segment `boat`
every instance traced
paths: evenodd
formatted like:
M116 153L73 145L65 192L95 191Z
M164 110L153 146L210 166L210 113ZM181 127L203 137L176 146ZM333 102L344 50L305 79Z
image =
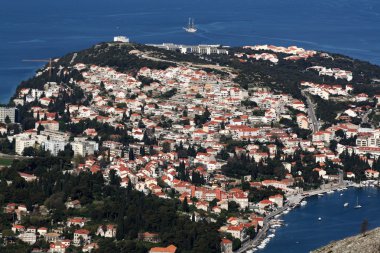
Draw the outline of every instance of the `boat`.
M324 196L324 194L323 193L319 193L318 196Z
M340 196L343 196L343 193L341 193Z
M327 192L327 194L331 194L335 192L332 190L331 190Z
M319 216L318 221L321 221L323 219L320 217Z
M272 234L268 235L269 238L271 238L275 237L275 234Z
M346 202L344 205L344 207L348 207L349 205L350 204Z
M358 200L358 196L357 199L357 203L355 207L353 208L358 209L362 207L359 203Z
M301 207L302 206L305 206L307 203L308 202L304 200L300 202Z
M194 24L194 19L190 18L189 17L189 22L187 27L184 27L184 30L189 33L193 33L197 32L197 29Z

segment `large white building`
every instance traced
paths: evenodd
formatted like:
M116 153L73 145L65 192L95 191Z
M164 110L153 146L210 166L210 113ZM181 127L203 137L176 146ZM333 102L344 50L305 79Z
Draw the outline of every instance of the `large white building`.
M19 235L19 239L24 242L29 244L32 245L37 242L37 237L35 233L23 233Z
M41 143L44 149L44 150L49 151L52 155L57 156L59 152L64 150L65 146L69 143L69 135L66 133L61 132L57 131L46 130L41 132L38 136L39 143Z
M35 135L24 134L20 134L16 136L15 137L15 150L16 154L21 155L22 155L25 148L30 147L34 147L37 143L37 139Z
M11 124L15 122L16 112L16 108L12 107L0 107L0 121L1 123L5 123L7 116L9 119Z
M94 154L94 152L98 150L98 143L94 141L89 141L84 138L76 137L75 139L74 137L74 142L71 143L73 151L74 151L74 156L79 155L84 157L85 156Z
M69 143L69 136L68 134L56 131L44 130L38 136L36 132L26 133L22 133L14 136L15 142L15 152L20 155L22 155L25 148L30 147L34 147L37 145L41 145L46 151L50 151L52 155L57 156L59 151L63 151L65 146Z
M114 42L129 43L129 38L128 38L124 36L115 36L114 38Z

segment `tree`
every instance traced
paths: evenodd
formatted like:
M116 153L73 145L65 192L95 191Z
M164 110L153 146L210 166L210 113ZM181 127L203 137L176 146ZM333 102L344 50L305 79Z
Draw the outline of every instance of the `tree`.
M131 160L131 161L135 160L135 156L132 148L130 148L129 151L129 160Z
M40 134L41 131L45 130L44 126L41 124L39 124L37 128L37 134Z
M36 155L36 151L34 147L28 147L24 148L23 152L23 156L34 156Z
M338 144L336 140L332 140L331 139L329 148L334 152L336 152L337 147L337 143Z
M11 122L11 121L8 115L4 118L6 119L3 121L7 124L10 124Z
M171 150L170 143L168 142L164 142L162 146L163 148L163 152L165 153L169 153Z
M255 237L256 233L255 228L252 226L247 229L247 235L251 238L249 239L253 239Z
M74 163L77 167L79 164L83 164L85 162L85 158L82 156L78 154L78 156L77 154L74 158Z
M189 207L187 199L187 198L186 196L182 204L182 209L183 211L188 213L189 211Z
M112 169L109 173L110 185L116 186L120 186L121 179L120 178L116 173L116 171Z

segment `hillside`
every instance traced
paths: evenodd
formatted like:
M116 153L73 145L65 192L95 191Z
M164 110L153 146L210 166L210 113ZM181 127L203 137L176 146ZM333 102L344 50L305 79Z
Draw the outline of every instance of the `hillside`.
M301 93L301 82L310 82L318 84L337 85L353 85L353 90L350 98L342 98L338 96L322 102L316 97L312 100L318 104L316 111L318 117L325 123L337 123L336 118L348 105L363 106L367 103L357 104L354 99L355 95L362 93L372 96L380 93L380 67L361 60L353 59L342 55L313 51L314 55L302 58L297 55L268 50L260 50L253 47L239 47L229 48L229 55L220 55L214 54L210 55L182 54L176 51L172 51L135 43L122 44L116 43L102 43L85 50L67 55L57 60L53 63L52 77L48 78L48 70L39 75L21 83L18 89L25 88L36 88L47 81L66 82L72 78L76 80L81 80L80 73L70 67L78 63L91 64L111 67L120 72L135 75L140 68L145 67L156 69L165 69L171 66L191 66L219 74L233 74L235 82L245 89L251 90L264 89L291 94L292 96L305 102L306 98ZM316 71L308 69L315 66L320 66L330 69L336 69L352 73L352 79L339 78L329 75L322 75ZM262 57L275 56L278 61L274 63L266 58L254 59L251 56ZM69 70L68 74L62 75L62 70Z
M311 252L314 253L358 253L356 252L365 253L369 253L380 252L380 228L377 228L368 232L367 232L365 236L359 235L351 237L335 242L333 242L328 245Z
M52 63L37 71L34 77L20 84L11 102L17 108L18 118L15 125L7 115L0 139L0 152L12 155L28 156L27 160L15 161L0 173L0 199L7 208L4 214L0 216L0 230L5 231L7 243L15 239L27 241L24 231L15 233L12 222L15 203L25 210L27 219L19 216L17 221L23 226L46 227L49 231L64 230L63 239L74 240L69 249L79 253L80 247L100 247L96 252L146 252L154 246L175 247L182 253L222 251L220 242L237 251L248 238L253 239L261 226L259 222L267 215L285 205L285 192L296 195L295 186L306 190L318 188L323 182L337 184L339 169L354 176L357 181L365 179L369 173L380 171L380 159L373 153L372 168L377 171L368 171L371 154L351 153L342 148L354 146L363 125L375 125L372 116L376 115L379 90L380 67L343 56L292 47L259 46L228 48L229 54L187 54L134 43L102 43L85 50L54 59ZM114 239L104 239L101 233L107 226L112 229ZM78 241L78 233L92 236L93 241ZM76 230L71 221L77 222L79 216L84 230ZM218 52L215 46L198 46L198 50L207 48ZM16 252L11 243L2 248ZM40 248L47 249L50 245L42 244ZM38 243L45 241L36 237Z

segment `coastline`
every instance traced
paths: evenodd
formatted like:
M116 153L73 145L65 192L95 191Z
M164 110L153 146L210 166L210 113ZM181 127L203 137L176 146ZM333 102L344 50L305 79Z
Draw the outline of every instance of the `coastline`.
M300 206L301 202L307 199L321 194L323 195L327 194L332 191L344 191L350 188L377 187L377 181L373 180L367 180L360 183L353 183L349 181L345 181L344 184L337 184L321 189L306 191L296 195L291 196L292 198L281 208L274 211L265 217L263 222L263 226L254 238L246 241L242 244L241 248L236 251L234 251L235 253L254 252L265 249L267 244L273 236L269 236L268 231L274 226L279 227L283 225L277 225L284 221L276 219L280 216L287 214L294 209ZM264 242L264 245L261 244ZM263 245L260 247L258 246Z

